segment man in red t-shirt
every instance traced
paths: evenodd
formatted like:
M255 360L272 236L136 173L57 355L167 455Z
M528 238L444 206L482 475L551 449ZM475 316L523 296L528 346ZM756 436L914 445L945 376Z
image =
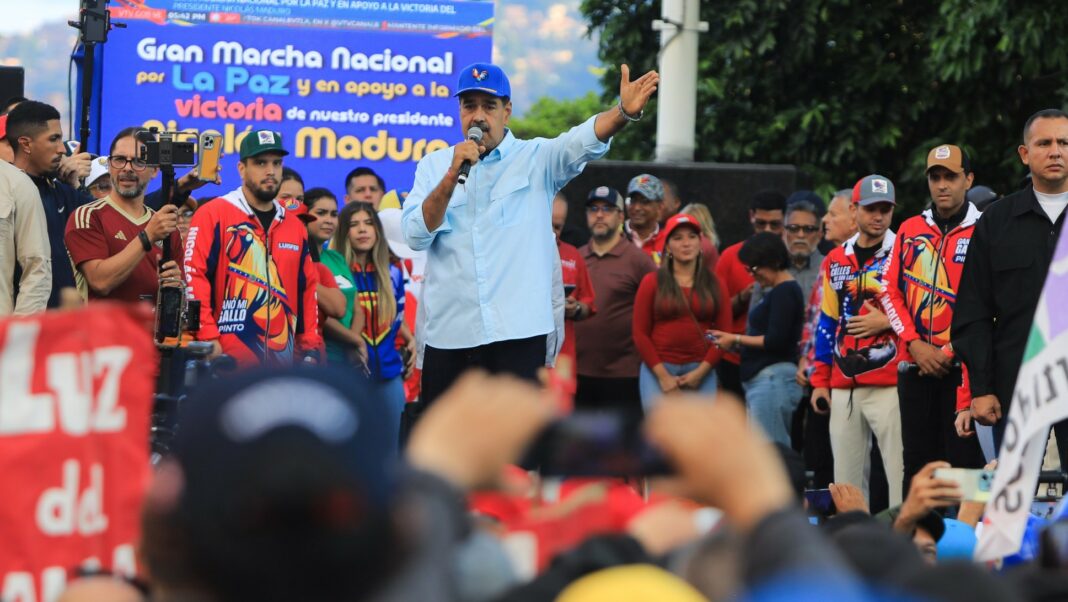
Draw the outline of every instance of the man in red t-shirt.
M180 238L177 233L178 209L169 203L156 212L144 205L144 192L147 184L156 174L156 169L149 167L139 158L142 145L135 137L139 128L126 128L117 135L111 144L108 161L108 176L113 183L110 195L77 208L67 222L64 239L72 263L76 272L76 281L83 298L90 300L108 299L135 302L148 295L154 300L162 280L176 286L181 283L182 273L176 261L182 256ZM164 241L168 241L173 259L160 266Z
M576 353L574 323L590 317L595 313L593 287L589 277L585 261L576 247L560 240L560 236L566 221L568 206L566 199L558 196L554 199L552 215L552 225L556 238L561 261L562 274L565 293L565 334L563 346L558 355L571 358L572 371L574 369Z
M727 248L722 252L716 265L716 273L730 298L733 320L731 332L735 334L746 334L747 317L754 281L752 276L737 257L744 240ZM768 231L781 236L784 228L786 198L781 193L769 190L756 192L750 201L749 218L755 233ZM721 387L738 395L744 397L739 374L740 357L734 353L725 353L718 367L718 373Z

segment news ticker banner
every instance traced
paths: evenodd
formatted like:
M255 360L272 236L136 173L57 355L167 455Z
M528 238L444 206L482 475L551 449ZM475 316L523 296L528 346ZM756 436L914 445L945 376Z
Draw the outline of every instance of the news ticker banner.
M284 163L301 173L307 186L325 186L342 198L345 175L356 166L369 166L385 178L387 190L408 191L417 161L431 151L453 145L463 137L453 94L460 70L470 63L492 59L493 1L235 0L111 0L112 20L127 23L127 29L114 29L103 47L99 137L103 153L116 132L130 124L196 133L213 131L224 137L223 186L207 186L193 196L212 197L240 186L236 168L238 147L246 132L266 128L280 132L289 154Z
M158 356L150 334L149 314L137 314L137 308L102 302L77 311L40 313L34 316L0 319L0 489L4 497L0 512L0 598L6 602L51 602L63 592L72 569L79 566L94 566L129 575L136 573L141 504L150 478L148 435Z
M1063 300L1068 297L1068 237L1060 237L1035 314L1010 407L1003 417L1007 422L998 457L998 463L975 555L976 560L991 561L1016 553L1020 550L1035 493L1051 427L1058 422L1068 418L1068 315L1063 308Z

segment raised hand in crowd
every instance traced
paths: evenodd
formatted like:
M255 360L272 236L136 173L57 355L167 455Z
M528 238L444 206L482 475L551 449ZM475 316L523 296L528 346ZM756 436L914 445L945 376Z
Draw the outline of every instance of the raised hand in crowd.
M957 517L960 522L976 527L982 519L985 512L986 502L966 501L961 502ZM998 461L995 459L984 466L984 470L992 471L997 469Z
M720 394L711 405L706 397L692 394L678 395L671 403L658 404L646 420L646 435L674 466L687 488L701 502L722 510L726 518L743 532L751 529L765 517L793 505L795 497L779 454L769 441L750 426L741 402L729 394Z
M551 396L532 385L511 376L492 376L473 369L465 374L432 405L420 419L409 440L406 452L410 465L445 479L463 491L493 484L502 474L506 465L516 463L531 441L548 423L553 416Z
M873 337L883 332L890 330L891 326L888 318L882 311L869 301L865 301L864 305L869 312L863 315L854 316L848 319L847 328L847 332L854 337L863 338Z
M676 549L699 538L702 534L698 528L694 508L677 501L669 501L651 506L633 518L627 525L627 532L641 543L644 550L654 558Z
M941 377L947 375L952 366L952 358L935 346L918 339L912 341L908 347L911 354L919 369L920 375Z
M842 514L849 512L858 511L866 514L870 514L870 508L862 491L857 487L849 483L829 483L828 488L830 493L837 513Z
M912 478L907 496L893 525L895 530L911 536L920 520L933 510L957 505L961 503L962 492L955 481L934 478L934 473L937 469L950 468L950 463L942 461L936 461L927 464Z
M178 208L171 204L167 204L153 214L145 228L146 233L152 243L156 243L165 240L177 229L178 223Z
M982 425L991 426L998 422L1002 417L1002 410L1000 402L997 396L992 394L972 398L971 406L971 417L977 422Z
M76 143L78 148L69 156L65 155L61 156L58 171L58 175L59 179L77 190L81 185L81 181L88 177L91 169L92 156L87 152L79 152L80 148L80 143Z

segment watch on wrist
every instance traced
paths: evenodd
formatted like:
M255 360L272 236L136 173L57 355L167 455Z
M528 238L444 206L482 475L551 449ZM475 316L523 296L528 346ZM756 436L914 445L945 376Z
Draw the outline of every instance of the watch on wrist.
M144 252L150 252L152 249L152 244L145 230L139 231L138 238L142 245Z
M633 116L627 113L624 109L622 103L622 99L620 99L618 105L618 109L623 118L631 122L637 122L641 120L644 113L644 109L640 110L637 116Z

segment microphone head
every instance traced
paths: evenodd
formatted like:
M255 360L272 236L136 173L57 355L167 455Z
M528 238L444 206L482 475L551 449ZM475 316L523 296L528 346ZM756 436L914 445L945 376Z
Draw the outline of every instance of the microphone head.
M476 142L480 142L483 136L483 130L477 126L471 126L467 131L467 138Z

